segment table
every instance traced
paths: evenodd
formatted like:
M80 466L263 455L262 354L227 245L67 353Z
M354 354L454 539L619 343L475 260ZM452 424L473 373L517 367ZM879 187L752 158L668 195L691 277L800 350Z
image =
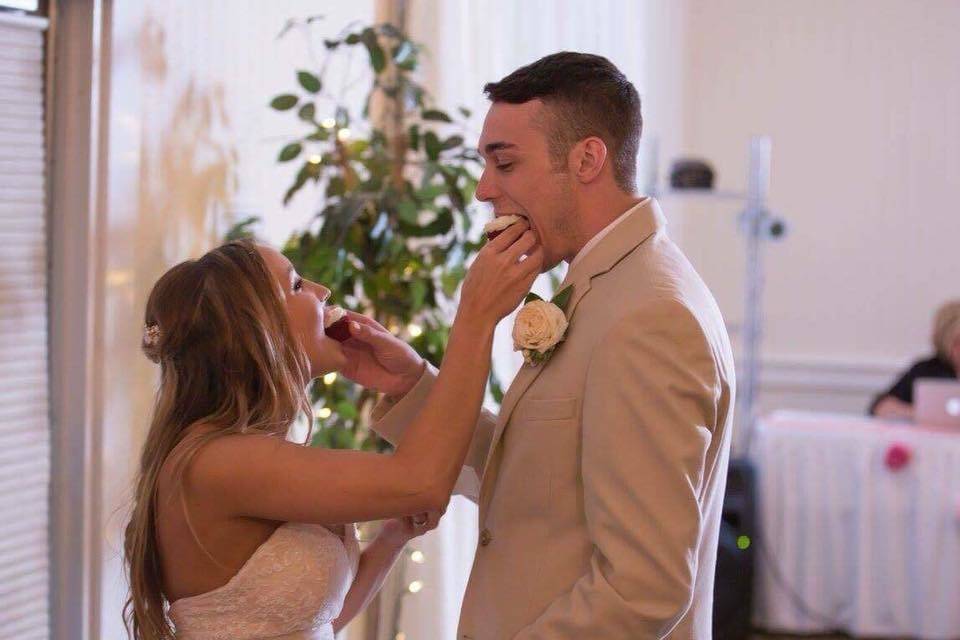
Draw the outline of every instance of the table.
M840 630L858 636L903 637L944 640L960 638L960 432L874 420L867 417L803 412L776 412L759 421L749 455L757 471L758 516L757 563L754 623L764 629L802 633ZM910 458L900 469L892 468L887 456L894 444Z

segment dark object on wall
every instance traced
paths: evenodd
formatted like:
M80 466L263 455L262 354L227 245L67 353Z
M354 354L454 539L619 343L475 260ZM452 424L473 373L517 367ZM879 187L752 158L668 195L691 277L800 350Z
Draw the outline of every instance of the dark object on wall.
M713 189L714 171L706 161L693 159L681 159L674 162L671 170L670 179L671 187L677 189Z
M755 474L752 465L745 459L730 460L720 531L714 591L713 634L715 640L747 640L750 636L754 566L757 541L756 515Z

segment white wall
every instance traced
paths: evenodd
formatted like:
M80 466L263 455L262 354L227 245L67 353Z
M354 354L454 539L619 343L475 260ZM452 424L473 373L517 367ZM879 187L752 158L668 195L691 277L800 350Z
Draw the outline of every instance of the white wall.
M289 210L281 210L282 195L289 185L294 166L278 166L274 158L287 135L297 132L292 115L272 113L267 106L272 95L295 88L295 69L313 67L307 42L294 33L282 40L275 39L287 18L325 14L317 37L332 37L350 20L372 20L373 0L344 3L285 0L266 3L255 0L232 0L228 3L154 0L150 2L114 2L109 79L111 89L106 212L104 317L105 395L103 399L101 505L104 534L100 638L123 638L120 613L126 587L121 574L122 532L131 483L150 412L156 369L138 351L144 302L154 281L172 264L199 255L216 244L234 216L250 213L270 214L262 234L277 244L312 215L314 201L306 194L296 199Z
M770 246L767 254L765 359L769 367L763 406L786 404L862 411L869 391L883 385L896 368L927 351L931 312L943 299L960 296L960 211L956 205L955 188L960 161L960 3L950 0L813 0L807 1L687 0L683 44L663 50L659 55L685 57L683 99L675 104L683 112L684 142L661 150L663 158L682 152L705 157L716 167L720 188L742 188L745 184L747 143L751 134L770 134L773 145L770 205L792 225L786 242ZM741 264L731 218L736 209L697 207L681 216L683 244L717 294L727 316L736 324L740 316ZM648 119L648 135L664 130L662 124Z

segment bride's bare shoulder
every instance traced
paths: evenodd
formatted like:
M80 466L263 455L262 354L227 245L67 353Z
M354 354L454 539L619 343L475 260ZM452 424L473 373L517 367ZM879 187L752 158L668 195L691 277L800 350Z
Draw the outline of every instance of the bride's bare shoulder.
M238 474L274 452L285 444L285 440L279 437L260 434L232 434L214 435L209 439L204 439L196 446L190 446L191 441L195 442L198 435L206 436L208 431L197 430L181 441L171 452L163 463L159 480L161 484L169 486L180 464L184 480L195 490L206 491L231 486L236 480Z

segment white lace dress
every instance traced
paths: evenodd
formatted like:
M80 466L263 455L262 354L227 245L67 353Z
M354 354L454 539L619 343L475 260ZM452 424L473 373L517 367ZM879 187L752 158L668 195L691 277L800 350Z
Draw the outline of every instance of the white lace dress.
M342 537L320 524L285 523L279 527L252 555L236 574L223 586L202 594L177 600L170 605L169 615L176 629L176 638L181 640L334 640L332 622L340 613L346 595L356 575L360 553L355 526L347 526Z

